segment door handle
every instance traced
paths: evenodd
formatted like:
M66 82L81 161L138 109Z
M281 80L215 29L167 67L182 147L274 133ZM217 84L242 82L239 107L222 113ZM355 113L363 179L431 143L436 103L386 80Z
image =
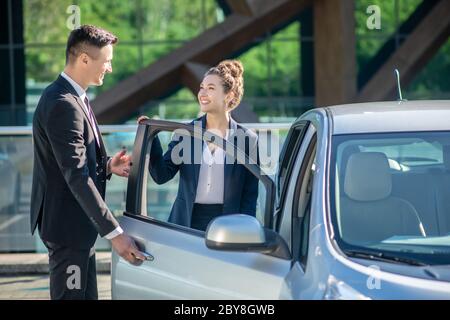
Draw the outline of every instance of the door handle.
M138 258L133 252L132 254L136 259L144 261L152 261L154 260L154 256L146 252L140 251L139 251L145 258L144 260L140 258Z
M145 261L152 261L154 260L154 256L151 254L146 252L145 250L145 246L141 241L143 240L133 239L139 251L145 258L144 262Z
M146 252L141 252L142 255L144 255L146 261L152 261L154 260L154 256Z

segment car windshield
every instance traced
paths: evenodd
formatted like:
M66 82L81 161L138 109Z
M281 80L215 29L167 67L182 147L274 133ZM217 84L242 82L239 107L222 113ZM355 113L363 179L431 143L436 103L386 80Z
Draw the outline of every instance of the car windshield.
M403 261L417 261L423 264L437 265L450 264L450 132L410 132L406 133L377 133L342 135L333 136L330 182L330 191L332 216L337 241L343 251L349 253L364 253L369 256L388 257L394 256Z

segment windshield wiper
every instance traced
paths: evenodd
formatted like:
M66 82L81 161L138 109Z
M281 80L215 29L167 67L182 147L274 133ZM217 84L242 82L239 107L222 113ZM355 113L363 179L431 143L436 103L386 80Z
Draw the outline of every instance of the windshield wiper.
M386 262L391 262L411 265L418 266L428 266L428 264L418 260L410 258L400 257L395 255L387 254L384 252L376 252L360 250L350 249L352 250L344 250L345 254L350 257L374 260Z

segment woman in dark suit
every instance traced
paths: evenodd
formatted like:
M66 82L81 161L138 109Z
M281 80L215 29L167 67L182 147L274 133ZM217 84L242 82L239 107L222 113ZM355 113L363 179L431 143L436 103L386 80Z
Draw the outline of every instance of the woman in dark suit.
M226 159L224 150L209 143L195 144L192 137L191 150L192 155L196 145L203 149L197 150L201 155L201 161L177 164L172 159L172 150L180 141L173 139L164 155L158 138L153 139L149 170L154 182L162 184L172 179L179 170L180 174L178 193L169 218L170 222L200 230L205 230L209 222L214 218L221 215L237 213L242 213L255 216L258 191L258 180L243 165L236 162L230 163ZM226 60L207 71L200 86L198 94L198 99L203 116L191 122L194 126L201 124L202 131L209 131L233 143L240 139L237 135L244 135L245 151L252 159L257 159L257 135L243 127L231 118L230 113L240 103L243 93L243 67L240 61L234 60Z

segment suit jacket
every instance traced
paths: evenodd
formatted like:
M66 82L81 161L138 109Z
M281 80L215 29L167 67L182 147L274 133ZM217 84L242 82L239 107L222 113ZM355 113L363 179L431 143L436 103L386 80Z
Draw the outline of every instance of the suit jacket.
M119 225L104 201L107 174L106 174L107 156L97 123L91 125L89 118L81 100L75 90L67 80L60 76L44 90L35 112L33 121L34 163L31 202L31 230L33 234L38 224L41 238L47 241L76 248L89 248L93 246L99 233L102 237L114 230ZM96 142L93 126L97 126L99 135L100 145Z
M177 195L170 214L169 221L177 224L190 227L193 207L195 202L200 170L200 164L190 163L175 164L171 158L172 149L181 141L172 140L168 147L167 152L163 155L162 148L157 136L153 141L150 156L149 171L154 181L160 185L172 179L179 170L180 174L179 186ZM256 216L256 203L258 195L258 179L242 165L234 161L233 165L225 163L224 168L224 195L223 214L243 213ZM250 139L246 139L245 152L248 155L257 154L257 135L241 126L232 119L230 121L230 128L232 133L239 129L243 130ZM194 143L194 138L191 136L191 159L194 159L194 149L197 145L203 149L203 144ZM191 122L201 121L203 132L206 127L206 115ZM202 150L197 150L197 155L202 155ZM227 139L233 141L233 135Z

